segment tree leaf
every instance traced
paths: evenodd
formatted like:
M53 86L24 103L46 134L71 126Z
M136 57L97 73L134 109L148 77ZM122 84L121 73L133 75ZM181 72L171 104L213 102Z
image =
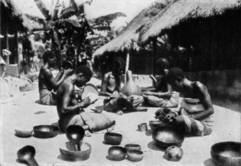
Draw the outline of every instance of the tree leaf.
M49 13L49 11L45 5L42 0L34 0L37 6L46 19L47 20L49 20L51 17Z

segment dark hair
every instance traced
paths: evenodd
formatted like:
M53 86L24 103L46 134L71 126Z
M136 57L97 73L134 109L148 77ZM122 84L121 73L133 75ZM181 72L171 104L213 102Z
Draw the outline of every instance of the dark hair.
M65 69L72 69L73 68L73 64L69 61L65 60L64 62L63 60L62 67Z
M81 65L82 66L77 66L76 70L75 71L76 74L82 73L87 80L89 81L90 80L92 76L92 72L89 67Z
M50 51L46 51L43 55L43 60L45 64L48 60L49 59L54 58L54 54Z
M157 66L162 69L168 69L170 66L169 61L165 58L158 58L156 61L156 66Z
M170 69L169 70L167 76L167 80L168 82L172 82L176 80L180 81L184 79L185 76L183 70L179 68L175 67Z

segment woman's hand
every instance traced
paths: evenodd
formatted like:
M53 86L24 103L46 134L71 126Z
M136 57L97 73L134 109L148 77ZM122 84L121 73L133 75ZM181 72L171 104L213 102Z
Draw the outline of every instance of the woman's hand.
M66 69L65 71L64 69L64 74L65 76L69 76L73 71L72 69Z
M80 106L85 107L86 107L90 105L91 103L91 99L88 97L87 97L83 99L81 103L82 105Z

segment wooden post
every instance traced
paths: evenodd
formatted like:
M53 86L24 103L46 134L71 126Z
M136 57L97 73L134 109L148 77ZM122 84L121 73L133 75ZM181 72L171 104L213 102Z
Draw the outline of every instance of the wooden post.
M9 42L8 31L8 27L6 25L6 35L5 33L6 41L6 49L10 50L9 49ZM6 59L6 64L9 64L9 56L7 56Z
M15 57L14 58L14 64L17 63L18 64L19 55L18 54L18 32L16 31L14 35L14 41L15 39L14 43L15 47L14 52Z
M152 73L154 76L156 72L155 65L155 57L157 53L157 37L153 39L153 47L152 60Z
M125 69L125 73L129 70L130 56L130 52L128 50L126 57L126 62ZM127 80L126 81L126 76L125 79L125 84Z

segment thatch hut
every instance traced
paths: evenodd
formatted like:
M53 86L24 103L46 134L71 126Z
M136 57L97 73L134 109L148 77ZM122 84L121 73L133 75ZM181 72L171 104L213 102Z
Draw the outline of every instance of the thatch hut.
M171 3L171 1L164 1L167 2L163 4L164 0L163 2L157 2L149 7L143 10L125 27L116 38L111 41L103 46L96 50L93 55L94 59L98 59L99 58L103 55L106 57L112 58L108 55L112 55L114 54L118 56L118 55L123 57L124 54L124 56L130 53L131 55L131 60L129 61L134 61L137 63L131 63L131 69L138 67L144 69L146 67L147 71L148 66L152 66L152 60L150 60L150 53L144 52L142 52L142 54L141 58L137 56L136 56L132 54L137 54L134 50L144 51L139 47L138 42L139 36L142 29L145 25L149 23L149 21L165 8L165 7ZM128 64L128 55L126 60ZM132 66L136 64L138 64L138 66ZM108 61L108 58L107 59L104 61ZM144 56L146 53L146 57ZM143 66L144 64L147 66ZM144 61L145 63L142 62ZM142 64L141 66L139 65Z
M241 61L240 57L241 49L241 25L239 21L241 18L241 4L239 0L178 0L171 5L167 7L164 13L159 14L151 20L150 24L146 25L142 30L139 40L139 42L144 43L152 39L165 34L168 34L173 48L184 47L188 52L186 57L180 57L188 60L184 63L180 65L187 70L207 70L221 68L231 68L240 66Z
M26 30L24 26L22 24L21 13L16 9L11 0L1 0L0 3L1 10L0 21L1 21L0 25L1 25L0 29L0 33L2 36L2 38L0 40L0 51L2 51L2 49L7 49L11 51L12 53L12 55L11 56L6 58L6 62L9 63L15 63L17 60L17 48L18 32L21 32Z
M240 109L241 85L241 81L240 77L241 73L241 22L241 2L238 0L178 0L167 8L165 12L160 15L157 15L147 26L143 28L139 41L143 43L147 42L153 38L159 37L163 35L168 35L172 48L177 50L173 58L177 59L176 65L181 67L185 70L190 72L189 75L192 79L201 81L207 85L215 103L228 107L236 109ZM177 47L184 49L178 51Z

